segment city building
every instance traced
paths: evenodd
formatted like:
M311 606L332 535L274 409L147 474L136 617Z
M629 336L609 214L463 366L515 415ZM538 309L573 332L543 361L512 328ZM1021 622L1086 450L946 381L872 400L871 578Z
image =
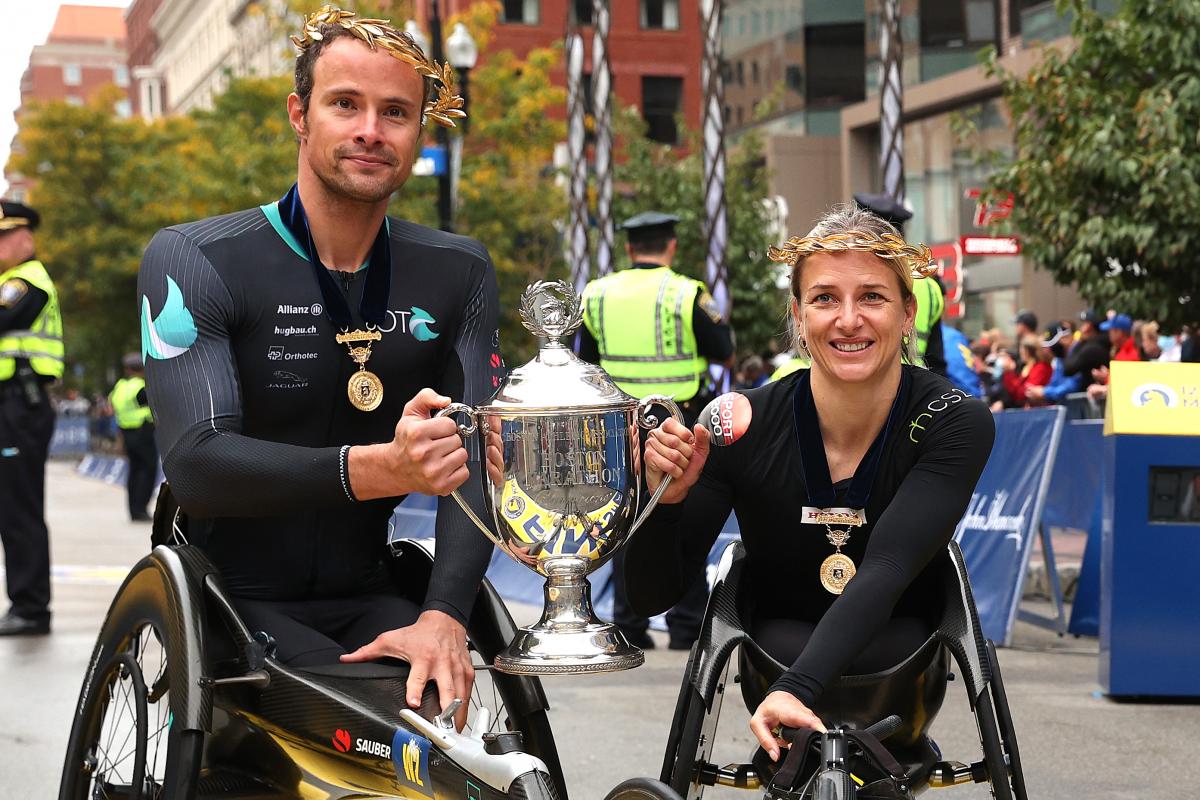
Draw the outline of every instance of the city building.
M82 106L102 87L114 85L126 92L130 84L126 53L126 30L121 8L61 5L46 42L33 48L28 67L20 78L21 104L15 114L19 127L22 114L33 102L62 101ZM31 182L25 176L7 169L4 174L9 185L8 197L19 201L26 197ZM116 112L122 116L130 116L131 106L128 98L117 101ZM16 153L19 146L15 139L13 149Z
M610 2L610 28L608 44L614 102L640 109L653 139L677 145L681 138L675 120L680 113L687 126L698 129L701 120L703 93L701 84L702 36L699 0L625 0ZM590 91L592 62L592 0L504 0L487 49L496 52L510 50L523 59L532 49L560 44L567 29L569 11L574 10L585 40L585 91ZM470 6L474 0L443 0L438 5L442 21ZM429 31L430 0L414 0L416 20L423 30ZM560 64L551 77L558 86L566 86L565 64Z
M130 96L133 112L148 120L163 114L164 89L161 77L152 67L158 48L158 37L152 25L152 20L163 0L133 0L126 10L125 19L127 34L128 65L132 81Z
M1053 0L900 0L900 34L903 45L902 82L904 86L903 132L906 199L914 214L906 232L912 238L930 243L944 268L943 280L951 297L946 316L971 336L991 326L1010 330L1017 310L1029 308L1045 321L1075 315L1083 304L1072 287L1057 286L1049 275L1019 254L1019 241L993 238L983 223L1009 213L1011 206L979 207L976 196L988 177L973 151L1012 148L1012 129L997 80L987 78L977 62L981 48L995 46L1007 68L1022 73L1037 63L1041 43L1065 45L1070 23L1057 14ZM850 201L855 192L881 192L879 102L881 0L727 0L723 29L727 129L734 143L751 130L763 135L772 193L786 201L788 235L805 234L814 219L832 205ZM955 120L973 121L977 136L971 142L960 140ZM1116 0L1091 0L1102 13L1115 10Z
M158 43L151 65L139 73L148 86L156 86L165 96L161 112L168 114L186 113L194 108L210 108L215 95L224 89L230 76L271 75L289 71L292 51L283 32L272 31L271 16L282 10L282 0L162 0L150 21Z

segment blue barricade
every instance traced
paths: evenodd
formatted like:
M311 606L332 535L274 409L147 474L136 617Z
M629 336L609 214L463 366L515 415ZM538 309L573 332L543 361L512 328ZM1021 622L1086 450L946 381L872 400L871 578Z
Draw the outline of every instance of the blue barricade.
M1067 528L1086 531L1087 539L1079 574L1068 630L1071 634L1095 636L1099 635L1099 568L1104 478L1103 419L1076 419L1068 422L1064 427L1050 487L1042 517L1042 524L1049 527Z
M81 416L70 416L58 415L55 421L55 426L49 449L50 457L73 456L80 456L86 454L89 448L89 418Z
M1007 411L994 415L996 430L995 445L955 535L963 550L984 635L999 643L1010 644L1012 627L1016 617L1023 582L1058 449L1065 413L1062 407Z

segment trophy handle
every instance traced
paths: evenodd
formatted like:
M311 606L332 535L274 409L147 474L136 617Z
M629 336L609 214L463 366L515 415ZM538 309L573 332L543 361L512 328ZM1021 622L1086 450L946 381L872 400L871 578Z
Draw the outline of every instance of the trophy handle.
M650 413L650 407L654 405L661 405L667 408L675 420L681 424L685 423L678 406L669 395L647 395L638 402L638 424L642 429L650 430L658 427L659 421L656 415ZM651 496L646 506L638 516L627 535L632 535L640 526L657 505L661 496L671 483L672 479L670 475L665 475L662 481Z
M465 445L469 437L476 432L478 425L475 420L477 412L472 406L456 402L448 405L434 414L435 418L449 417L455 414L466 414L470 421L469 425L457 423L458 433ZM450 494L464 512L483 534L496 545L504 549L504 544L477 515L455 488ZM482 463L482 456L480 469L487 468Z

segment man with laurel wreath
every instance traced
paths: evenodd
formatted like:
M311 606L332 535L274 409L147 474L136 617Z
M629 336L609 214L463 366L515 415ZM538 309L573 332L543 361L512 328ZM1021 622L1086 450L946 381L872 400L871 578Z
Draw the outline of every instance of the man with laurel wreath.
M447 495L458 487L482 514L478 457L463 446L453 420L433 418L452 396L474 405L489 397L501 378L496 271L481 243L385 215L388 201L410 176L426 122L449 126L465 116L450 68L427 59L413 40L390 24L327 6L309 16L296 37L295 87L286 108L298 142L297 181L284 197L265 206L159 230L144 255L139 278L142 350L165 474L189 522L189 537L211 557L247 626L276 640L278 659L295 666L396 657L412 664L405 699L416 708L428 679L436 682L441 706L469 695L473 678L464 629L492 548ZM423 606L395 594L386 549L392 508L411 491L440 496L437 518L438 555Z

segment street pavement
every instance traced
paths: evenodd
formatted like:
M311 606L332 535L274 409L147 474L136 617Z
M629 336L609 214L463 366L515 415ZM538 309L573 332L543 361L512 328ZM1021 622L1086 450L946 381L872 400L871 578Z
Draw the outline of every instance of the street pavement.
M69 462L53 462L48 469L48 511L55 565L53 636L0 641L0 798L47 798L55 796L72 711L99 623L126 569L148 550L149 525L126 522L123 489L77 475ZM1115 702L1099 694L1096 640L1065 638L1019 623L1014 647L1000 651L1001 662L1017 728L1030 794L1034 798L1152 798L1189 796L1200 781L1200 705ZM600 800L619 780L638 775L657 776L686 654L665 649L665 636L657 634L659 646L639 669L618 674L548 678L545 683L552 706L551 717L573 800ZM980 749L961 682L954 682L932 731L948 759L976 761ZM725 763L745 760L753 748L737 691L730 693L722 715L715 760ZM963 800L989 796L984 786L966 786L944 792ZM752 798L750 792L724 789L707 791L706 798ZM530 621L537 609L519 605L512 610L519 622Z

